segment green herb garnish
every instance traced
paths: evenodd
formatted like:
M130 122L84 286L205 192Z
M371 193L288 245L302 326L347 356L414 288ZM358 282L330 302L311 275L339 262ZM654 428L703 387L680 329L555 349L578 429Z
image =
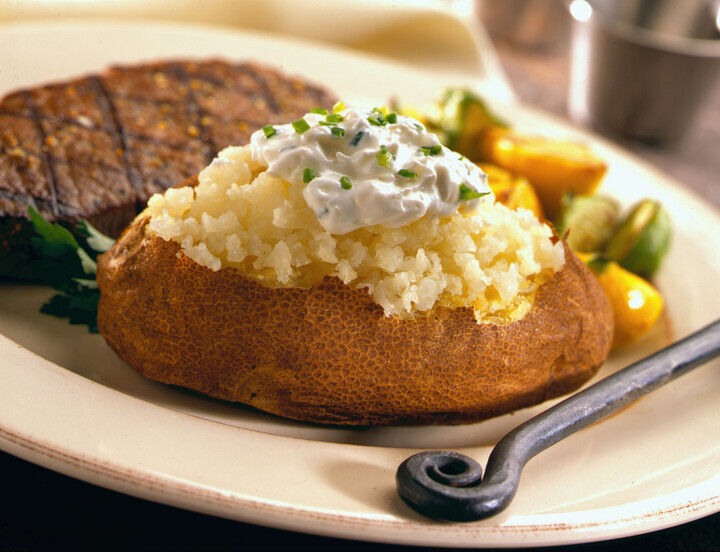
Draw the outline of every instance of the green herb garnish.
M332 113L338 113L344 110L345 110L345 104L341 101L337 101L334 105L332 109Z
M324 115L328 115L328 110L323 108L313 108L312 110L311 108L311 113L316 114Z
M58 291L48 302L41 307L40 312L69 320L71 324L87 325L91 333L97 333L97 304L100 296L95 278L97 267L97 256L106 251L113 245L114 240L102 234L86 221L82 221L73 227L67 227L49 222L31 206L28 210L34 234L29 240L38 258L33 261L34 268L40 281Z
M306 184L312 181L316 176L316 174L315 169L311 168L305 168L303 171L303 182Z
M372 111L373 115L369 115L367 119L370 123L376 126L385 126L388 122L386 118L387 110L386 108L374 108Z
M87 245L94 251L100 253L108 251L114 244L115 240L103 234L86 221L82 220L79 224L80 228L86 236Z
M364 131L358 131L351 141L350 140L350 145L355 146L357 146L362 139L364 137L365 133Z
M406 169L402 169L398 171L399 175L406 178L413 178L411 179L417 178L418 174L414 172Z
M340 184L343 189L348 190L352 188L352 184L350 180L347 176L344 176L340 178Z
M341 127L336 126L332 127L331 132L334 136L341 138L345 137L345 131L346 130Z
M326 121L330 123L338 123L344 121L344 117L338 113L334 113L326 116Z
M391 168L391 163L394 157L387 149L386 145L381 145L380 149L376 155L377 161L379 165L387 168Z
M271 125L267 125L262 128L263 132L266 137L266 138L270 138L276 134L276 129Z
M387 107L381 108L374 108L372 111L373 115L369 115L367 119L370 123L376 126L384 126L389 123L393 124L397 123L397 113L395 112L387 113Z
M293 128L294 128L297 133L302 133L310 129L310 126L304 118L302 118L292 123Z
M459 188L460 194L460 201L466 201L479 198L487 195L491 192L478 192L465 184L460 184Z
M423 147L421 149L425 156L434 156L440 154L442 151L442 146L440 145L435 145L431 146Z

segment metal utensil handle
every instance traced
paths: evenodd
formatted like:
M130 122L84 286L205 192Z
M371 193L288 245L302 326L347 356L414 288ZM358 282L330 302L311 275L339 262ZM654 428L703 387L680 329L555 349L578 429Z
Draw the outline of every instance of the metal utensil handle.
M531 458L568 436L622 408L646 394L720 355L720 319L712 324L680 341L648 357L625 368L561 402L517 427L500 440L491 453L484 478L480 464L468 456L453 452L441 451L426 451L411 456L399 466L396 476L397 488L402 499L417 511L428 517L452 521L469 521L482 519L495 515L507 507L516 493L522 469Z

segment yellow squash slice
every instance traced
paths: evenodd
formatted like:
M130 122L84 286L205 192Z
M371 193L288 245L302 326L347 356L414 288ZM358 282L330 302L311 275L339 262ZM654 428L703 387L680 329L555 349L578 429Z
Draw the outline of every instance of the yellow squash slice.
M519 135L509 130L497 127L486 132L480 145L480 156L509 171L527 178L536 191L547 215L553 219L559 212L563 195L568 192L576 194L590 194L596 189L607 169L605 163L597 157L584 145L573 142L559 141L541 137Z

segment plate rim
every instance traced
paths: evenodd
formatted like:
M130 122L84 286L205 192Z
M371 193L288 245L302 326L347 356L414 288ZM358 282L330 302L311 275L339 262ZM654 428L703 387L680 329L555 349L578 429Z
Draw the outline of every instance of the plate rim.
M363 518L345 513L317 510L245 498L236 493L206 487L195 481L180 481L169 474L129 468L106 458L54 444L14 430L0 417L0 449L41 466L92 484L155 502L252 524L322 536L372 542L415 545L447 545L452 538L452 546L544 546L585 543L629 537L690 522L720 511L720 474L691 488L704 488L702 495L690 492L690 488L663 496L663 500L647 499L625 505L580 511L582 522L558 521L556 514L521 514L513 517L525 522L520 525L493 522L493 518L479 522L448 524L424 520L410 512L408 519ZM0 351L8 344L34 356L43 369L52 372L55 377L67 379L75 389L91 388L132 410L140 406L158 413L223 427L230 431L262 434L273 440L308 441L302 438L274 435L243 428L230 428L224 424L150 403L95 382L41 357L0 334ZM322 447L353 449L377 449L382 447L341 443L316 443ZM400 457L411 454L419 449L393 449ZM648 516L658 522L648 526ZM683 502L677 503L675 495L682 497ZM647 508L645 503L655 503L655 507ZM274 514L274 518L263 517L268 513Z

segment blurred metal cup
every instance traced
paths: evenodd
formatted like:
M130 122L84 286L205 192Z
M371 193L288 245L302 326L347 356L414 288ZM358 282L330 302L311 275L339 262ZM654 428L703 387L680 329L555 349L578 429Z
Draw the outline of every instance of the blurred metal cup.
M566 20L564 16L562 0L475 0L475 10L492 38L504 40L525 48L549 48L556 43Z
M572 53L569 99L569 115L576 121L595 128L646 142L660 144L678 141L686 133L705 98L711 93L720 70L720 21L718 14L720 3L700 0L572 0L567 3L573 22Z

